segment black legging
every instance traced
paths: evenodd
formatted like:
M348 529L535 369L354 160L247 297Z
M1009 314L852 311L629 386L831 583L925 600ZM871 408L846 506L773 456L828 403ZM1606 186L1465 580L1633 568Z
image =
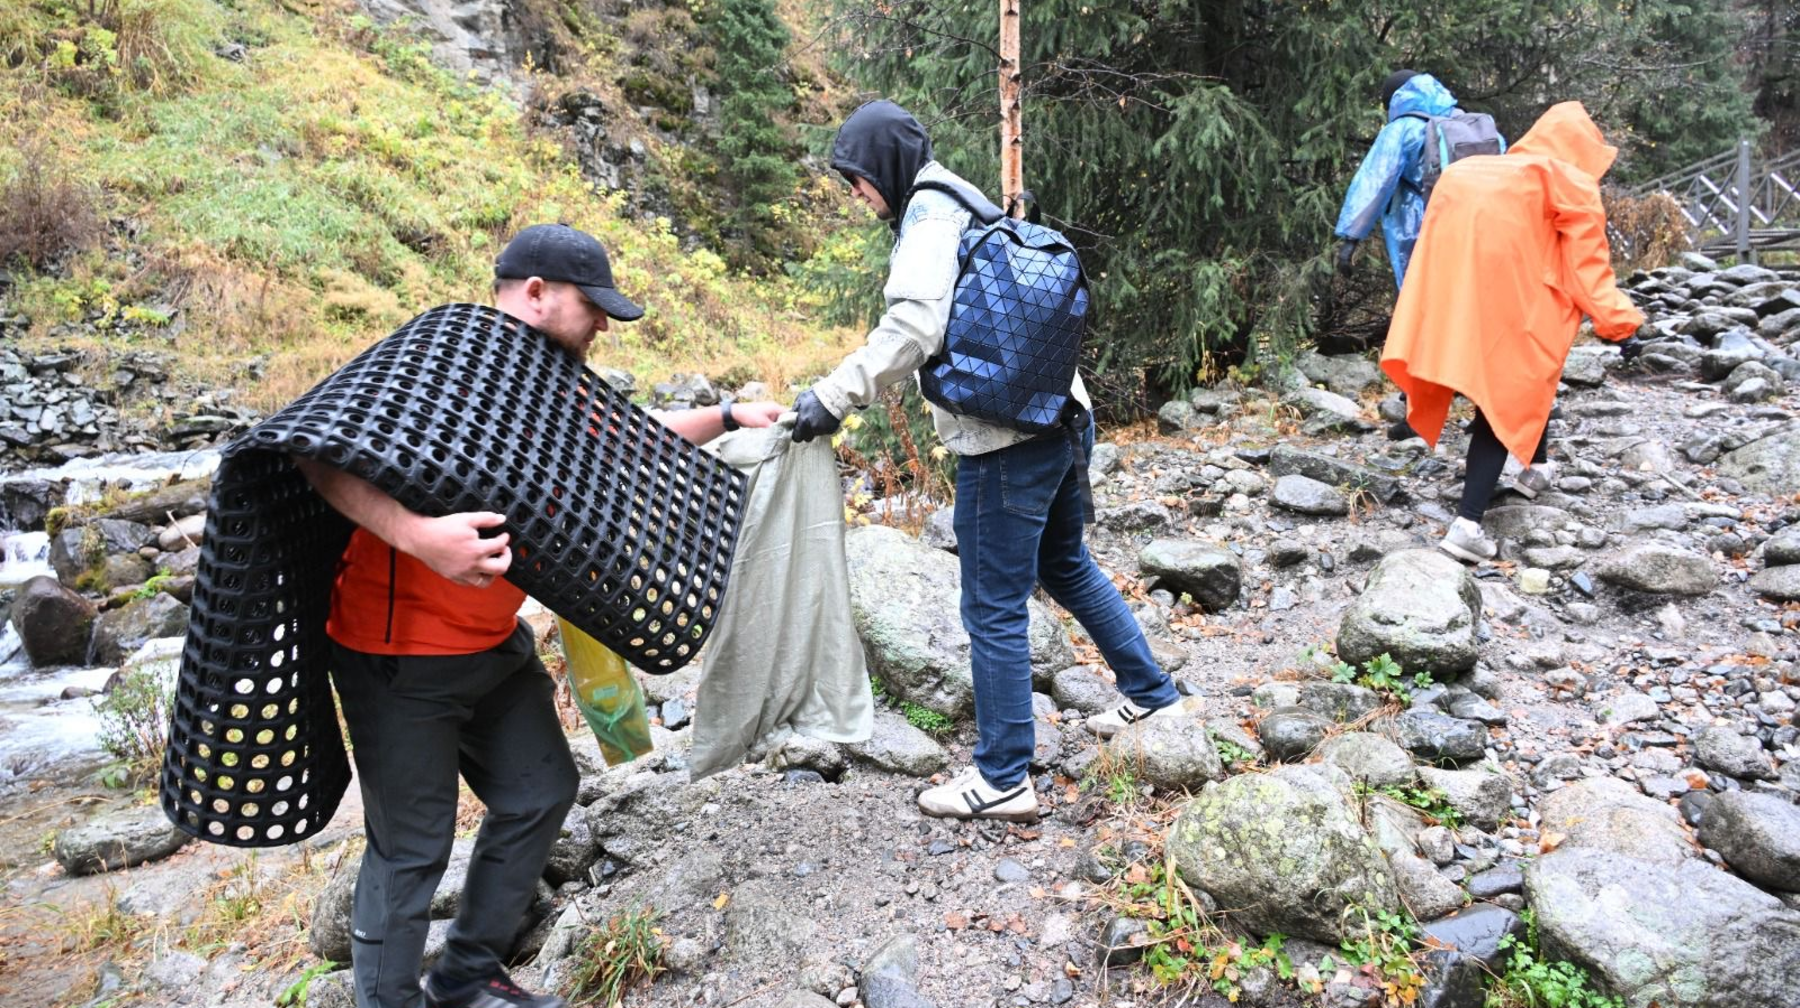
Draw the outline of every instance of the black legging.
M1469 429L1470 441L1467 453L1465 480L1459 511L1461 517L1479 523L1487 510L1504 467L1508 452L1496 436L1484 414L1478 408ZM1531 459L1532 465L1546 462L1547 424Z

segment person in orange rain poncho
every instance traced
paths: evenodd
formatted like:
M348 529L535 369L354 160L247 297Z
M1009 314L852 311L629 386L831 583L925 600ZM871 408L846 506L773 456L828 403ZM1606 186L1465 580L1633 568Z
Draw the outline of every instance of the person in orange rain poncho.
M1552 471L1545 453L1546 427L1561 372L1583 315L1592 317L1597 335L1619 343L1628 360L1637 354L1634 334L1645 318L1618 288L1612 270L1598 181L1616 157L1579 101L1554 105L1503 155L1468 157L1446 168L1432 196L1389 331L1380 365L1406 395L1409 425L1435 447L1455 393L1476 405L1460 512L1440 544L1446 552L1472 563L1494 558L1498 546L1482 534L1480 524L1509 453L1529 464L1514 486L1529 498L1552 485Z

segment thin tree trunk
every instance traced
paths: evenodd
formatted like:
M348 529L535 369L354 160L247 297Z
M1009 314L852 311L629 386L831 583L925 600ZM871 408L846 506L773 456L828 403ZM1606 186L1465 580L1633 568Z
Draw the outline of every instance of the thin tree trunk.
M1013 217L1022 217L1024 209L1020 197L1023 190L1022 163L1020 76L1020 0L1000 0L1000 50L999 87L1001 102L1001 142L1000 149L1002 205Z

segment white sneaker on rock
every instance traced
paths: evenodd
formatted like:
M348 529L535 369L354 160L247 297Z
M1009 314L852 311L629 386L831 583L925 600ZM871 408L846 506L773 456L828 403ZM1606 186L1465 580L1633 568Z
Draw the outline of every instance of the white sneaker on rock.
M1153 709L1141 707L1127 698L1119 706L1089 718L1086 723L1089 730L1102 739L1108 739L1127 727L1154 718L1175 718L1188 713L1188 699L1181 699L1166 707Z
M1444 538L1439 544L1440 548L1454 557L1469 562L1478 563L1494 559L1498 551L1497 544L1483 534L1478 524L1465 518L1458 517L1451 525Z
M1529 499L1534 499L1540 494L1550 489L1553 483L1554 473L1549 463L1526 468L1519 472L1513 483L1514 490Z
M1035 822L1039 814L1038 802L1029 776L1015 787L1003 790L991 787L975 766L971 766L946 783L924 790L917 799L920 810L929 816L965 819L981 818L1018 822Z

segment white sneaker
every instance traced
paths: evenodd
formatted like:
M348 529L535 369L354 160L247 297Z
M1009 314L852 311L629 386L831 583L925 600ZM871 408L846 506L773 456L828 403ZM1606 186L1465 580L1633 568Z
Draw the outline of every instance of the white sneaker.
M1086 723L1089 730L1102 739L1109 739L1125 728L1152 718L1169 718L1178 717L1188 713L1187 699L1183 698L1166 707L1154 709L1144 708L1127 699L1118 707L1089 718Z
M1494 559L1498 551L1497 544L1482 533L1479 524L1459 516L1452 524L1439 544L1440 548L1454 557L1469 562L1478 563Z
M918 796L918 807L928 816L964 819L980 818L1019 822L1036 822L1039 812L1038 802L1029 777L1014 787L1004 791L991 787L973 765L943 784L927 789Z
M1550 489L1555 478L1550 462L1538 466L1528 467L1519 472L1513 483L1513 489L1528 499L1534 499L1540 494Z

